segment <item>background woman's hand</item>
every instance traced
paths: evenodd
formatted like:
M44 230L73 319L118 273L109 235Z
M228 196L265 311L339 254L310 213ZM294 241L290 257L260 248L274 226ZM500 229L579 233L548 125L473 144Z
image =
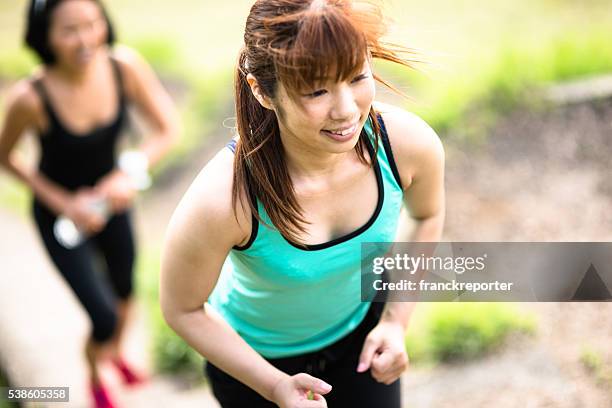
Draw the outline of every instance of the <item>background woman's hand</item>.
M357 372L363 372L370 368L372 377L379 382L389 385L398 379L403 372L407 369L409 360L405 347L405 329L401 324L388 321L380 321L368 335L365 340L359 360L359 364L357 368Z
M96 203L104 198L89 188L78 189L69 199L63 214L70 219L79 229L89 233L96 233L103 229L106 223L106 217L98 211L96 211Z
M105 197L108 201L112 212L117 213L124 211L131 205L136 195L137 191L131 178L127 174L120 170L115 170L102 178L95 187L95 191Z
M286 377L277 384L273 392L273 400L280 408L326 408L327 404L322 394L326 394L330 392L332 387L323 381L308 374L304 373L300 373L295 375ZM315 397L311 400L308 399L308 390L312 390Z

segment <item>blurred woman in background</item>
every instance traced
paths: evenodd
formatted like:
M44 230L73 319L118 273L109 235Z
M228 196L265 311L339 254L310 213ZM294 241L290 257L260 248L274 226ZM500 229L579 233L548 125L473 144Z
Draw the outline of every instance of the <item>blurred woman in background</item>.
M11 89L0 135L0 163L11 173L31 189L34 195L32 214L48 254L89 315L93 329L85 345L85 353L91 372L91 389L97 408L114 406L99 377L96 365L100 358L109 357L129 385L143 379L130 368L121 354L120 345L132 299L135 247L130 212L140 181L147 177L147 170L163 157L177 138L178 121L172 101L147 63L134 51L125 47L113 47L114 30L102 5L98 0L32 0L27 15L26 43L42 61L42 65L31 77L23 79ZM116 155L117 146L126 123L128 105L133 105L149 123L152 132L137 150L122 153L118 160ZM28 169L12 150L26 130L33 130L38 136L41 148L41 157L38 169ZM68 218L86 239L71 246L59 239L57 228L58 217ZM95 268L97 255L101 255L111 286L100 280Z

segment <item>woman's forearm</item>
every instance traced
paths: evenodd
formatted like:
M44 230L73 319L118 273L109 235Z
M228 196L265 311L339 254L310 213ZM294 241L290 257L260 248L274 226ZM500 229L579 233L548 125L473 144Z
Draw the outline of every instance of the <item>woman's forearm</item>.
M406 231L400 233L399 241L422 242L437 242L441 239L444 219L443 213L437 215L416 221L417 223L414 229L410 232ZM413 312L417 302L386 302L380 321L387 321L399 323L406 329L408 326Z
M444 221L444 216L443 212L427 218L416 220L417 223L409 239L410 242L439 242L442 236L442 233Z
M176 136L173 130L173 132L162 135L157 135L148 139L148 140L143 143L139 150L141 150L147 157L149 168L153 167L169 152L176 140Z
M9 173L29 187L35 196L41 201L52 211L58 215L62 214L70 197L70 193L66 190L47 178L36 169L28 170L26 166L14 155L0 161L2 166L6 168Z
M280 380L289 375L271 365L245 342L235 331L210 305L206 304L206 310L202 309L188 313L178 314L174 316L166 316L167 321L174 331L178 334L194 349L210 362L257 392L268 400L272 400L273 390Z

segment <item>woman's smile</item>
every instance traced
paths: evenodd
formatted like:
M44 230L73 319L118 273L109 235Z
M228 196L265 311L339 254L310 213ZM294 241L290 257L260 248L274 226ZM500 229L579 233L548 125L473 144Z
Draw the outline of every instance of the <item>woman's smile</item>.
M355 121L354 123L347 126L337 127L330 129L323 129L321 132L322 134L335 140L341 142L347 141L352 139L359 127L359 121Z

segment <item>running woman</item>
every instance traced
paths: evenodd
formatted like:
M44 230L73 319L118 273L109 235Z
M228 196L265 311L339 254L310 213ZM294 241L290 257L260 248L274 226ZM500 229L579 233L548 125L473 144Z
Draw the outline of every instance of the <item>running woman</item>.
M88 314L92 324L92 331L83 350L91 372L91 390L97 407L112 407L113 403L99 378L96 366L100 357L109 356L128 383L138 382L139 378L122 357L119 346L132 301L135 246L129 211L136 193L135 180L129 169L139 167L142 172L160 160L170 148L177 136L178 124L172 101L150 68L136 52L124 47L112 47L114 40L113 28L101 3L96 0L34 0L29 4L25 42L40 58L42 65L31 77L22 80L12 87L7 98L5 119L0 131L0 163L33 192L32 215L49 256ZM119 169L115 152L127 119L128 105L133 105L150 125L151 133L137 151L131 152ZM38 169L29 169L12 150L26 130L33 130L37 135L42 150ZM53 232L59 216L67 217L89 238L74 248L65 247ZM100 280L95 268L97 254L101 255L110 281L110 287ZM94 209L100 203L108 203L108 218Z
M249 12L235 76L237 136L205 166L179 204L169 226L162 258L160 303L167 323L207 360L205 370L216 398L224 408L251 407L401 407L399 378L409 365L404 339L413 303L361 301L360 243L395 241L402 205L416 222L410 237L400 236L403 240L438 242L444 220L444 152L438 136L423 120L408 111L374 102L376 76L371 69L374 57L410 66L411 62L400 57L399 48L386 46L381 39L385 25L378 7L346 0L257 0Z

